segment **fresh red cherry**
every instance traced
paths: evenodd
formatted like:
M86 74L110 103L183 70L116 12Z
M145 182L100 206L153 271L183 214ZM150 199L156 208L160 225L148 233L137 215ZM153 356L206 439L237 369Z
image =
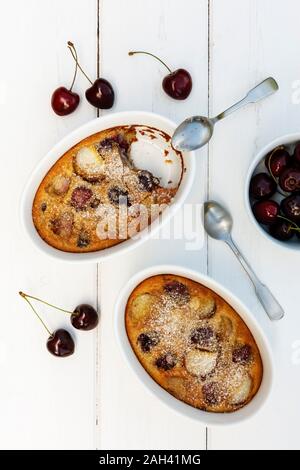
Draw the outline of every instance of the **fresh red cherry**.
M270 225L269 230L270 235L275 238L281 241L285 241L289 240L294 236L294 232L292 229L292 224L289 222L284 220L280 220L274 224Z
M286 192L293 192L300 191L300 169L296 168L286 168L281 174L279 178L279 184L282 189Z
M297 194L293 194L285 198L281 201L281 208L282 212L286 215L286 217L297 223L300 222L300 195L298 192Z
M254 215L258 222L268 225L274 223L277 219L277 217L279 213L279 204L272 200L264 200L262 201L258 201L252 206L252 210Z
M55 113L60 116L64 116L70 114L78 107L80 99L79 95L71 90L64 87L59 87L53 92L51 100L51 105Z
M192 78L190 74L187 70L181 68L173 71L159 58L153 54L148 52L142 51L130 51L128 54L131 56L135 54L144 54L152 56L165 66L170 73L164 77L162 82L162 86L164 90L168 95L174 99L178 100L182 100L186 99L189 95L192 89Z
M275 192L277 187L276 183L272 177L265 173L259 173L252 177L249 190L252 197L256 199L265 199L271 197Z
M162 86L165 92L171 97L178 100L182 100L186 99L189 95L191 91L192 87L192 80L191 76L187 70L181 68L170 73L163 78Z
M37 298L29 295L19 291L19 294L29 305L49 335L46 345L49 352L54 355L58 357L66 357L74 353L75 346L74 341L72 337L69 332L63 329L59 329L52 333L36 310L33 306L29 299L33 299L41 302L47 305L52 306L52 305Z
M47 341L47 348L49 352L55 356L60 357L66 357L72 355L74 352L75 346L74 341L72 337L68 331L63 329L58 329L52 334L50 336Z
M91 87L86 90L85 95L88 102L97 108L102 109L109 109L113 106L114 102L114 91L110 83L106 80L102 78L97 78Z
M96 327L99 321L99 317L97 312L91 305L85 304L81 304L76 307L73 312L64 309L56 306L37 297L28 294L20 293L20 294L30 305L33 308L29 300L30 299L40 302L44 304L57 310L61 311L70 315L70 319L73 326L78 329L85 330L90 330ZM47 328L45 324L44 325L51 337L51 332ZM34 310L36 314L39 318L42 321L36 311Z
M291 156L283 146L281 146L276 148L266 156L265 161L265 163L266 167L271 174L275 177L279 177L282 172L289 166L291 165Z
M71 316L71 322L73 326L77 329L86 331L94 329L98 325L99 317L97 312L91 305L85 304L80 304L75 308L74 312Z
M115 96L114 91L112 85L108 81L103 78L97 78L93 83L91 80L82 68L78 61L77 51L73 43L68 40L68 46L71 53L75 61L77 66L92 86L86 90L85 95L88 102L95 107L99 109L110 109L113 105Z
M74 74L73 78L72 83L69 89L65 87L60 87L55 90L52 95L51 102L52 108L57 115L62 116L68 115L72 113L78 106L80 101L80 98L78 94L72 91L75 82L77 71L78 66L76 61Z

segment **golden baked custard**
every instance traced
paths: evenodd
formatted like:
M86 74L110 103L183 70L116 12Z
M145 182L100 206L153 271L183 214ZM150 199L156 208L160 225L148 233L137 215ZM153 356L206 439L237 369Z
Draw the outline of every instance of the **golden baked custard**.
M226 301L209 288L184 277L167 274L150 277L137 286L131 294L127 303L125 319L127 334L131 345L139 361L152 378L162 387L177 398L194 407L211 412L232 412L246 405L258 391L262 378L263 368L259 350L251 333L242 319Z
M87 137L69 150L54 164L42 181L35 195L32 211L34 224L39 234L49 245L66 252L90 252L107 248L134 236L152 222L171 202L177 191L180 181L174 186L170 180L162 187L160 178L144 168L140 169L133 165L130 154L131 147L137 140L137 131L143 136L146 132L154 141L156 132L169 143L170 137L160 131L144 126L124 126L108 129ZM162 157L166 164L173 163L166 150ZM178 152L176 156L180 161L181 178L183 169L181 156Z

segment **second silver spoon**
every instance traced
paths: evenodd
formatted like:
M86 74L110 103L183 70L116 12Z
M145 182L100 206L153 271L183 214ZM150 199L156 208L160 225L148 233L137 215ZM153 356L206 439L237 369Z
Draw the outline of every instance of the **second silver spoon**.
M257 296L264 309L271 320L280 320L284 315L284 311L269 289L260 281L239 250L233 241L231 235L232 224L233 224L232 218L228 211L215 201L209 201L204 203L204 226L207 233L213 238L226 242L236 256L252 282Z

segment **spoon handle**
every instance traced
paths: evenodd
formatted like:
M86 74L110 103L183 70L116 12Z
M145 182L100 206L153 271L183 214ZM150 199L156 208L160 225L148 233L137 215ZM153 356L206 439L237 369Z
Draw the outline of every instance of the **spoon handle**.
M254 286L256 294L259 300L267 314L271 320L280 320L284 315L284 310L278 302L267 286L264 285L258 278L235 244L230 236L226 241L226 242L232 250L238 259L244 269L248 275Z
M213 123L217 122L217 121L226 117L233 112L250 103L254 103L272 94L278 90L278 85L274 78L269 77L248 92L248 94L241 100L218 115L212 119Z

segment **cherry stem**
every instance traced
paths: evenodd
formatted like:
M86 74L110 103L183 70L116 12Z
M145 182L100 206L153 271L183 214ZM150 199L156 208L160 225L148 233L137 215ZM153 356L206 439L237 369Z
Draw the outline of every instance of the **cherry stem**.
M53 334L49 329L42 319L26 296L27 295L22 292L19 292L19 294L29 305L35 314L42 324L46 330L48 332L49 336L53 336Z
M129 54L127 55L131 56L137 54L143 54L148 55L155 58L157 60L166 67L169 72L172 73L172 70L168 67L166 63L161 60L160 58L153 54L145 51L131 51L127 53Z
M75 69L73 77L73 80L69 89L70 93L72 91L76 78L77 74L78 66L78 64L77 52L74 46L74 51L76 59L75 64ZM69 48L69 45L68 46Z
M288 218L281 215L278 215L277 217L284 220L288 222L292 225L294 225L294 227L290 227L289 230L291 230L300 231L300 227L293 221L289 219Z
M75 312L71 312L65 309L63 309L52 304L37 297L28 294L22 293L20 293L21 296L25 298L30 298L37 301L42 303L48 306L68 314L72 315Z
M268 169L271 176L278 186L278 181L274 175L271 169L271 159L275 151L279 150L280 149L284 149L284 146L280 145L280 146L275 147L269 156L268 159L267 164L268 162ZM277 188L277 190L281 195L286 196L281 190Z
M92 86L93 84L93 83L82 68L78 61L78 57L76 49L74 45L71 41L68 41L67 45L76 63L76 67L78 67L82 73L90 83Z

